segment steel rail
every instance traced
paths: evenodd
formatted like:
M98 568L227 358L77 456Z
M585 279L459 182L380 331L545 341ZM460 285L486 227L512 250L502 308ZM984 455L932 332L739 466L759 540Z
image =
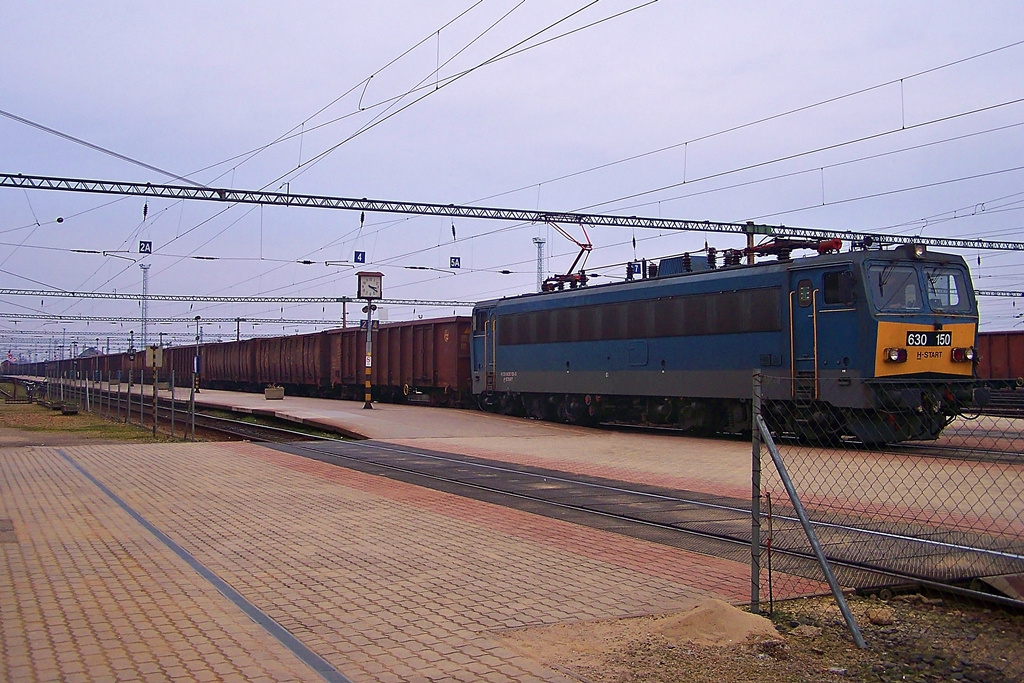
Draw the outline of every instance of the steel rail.
M345 460L443 483L456 485L567 510L585 513L597 517L636 524L642 527L679 533L734 545L749 546L750 540L723 533L718 533L647 520L638 517L588 508L583 506L560 502L541 497L428 473L415 469L378 461L369 461L350 455L321 450L306 444L290 443L288 452L309 451L319 457L325 457L337 460ZM980 593L929 578L886 569L855 561L829 557L829 562L835 566L893 579L905 581L909 580L935 589L978 598ZM525 471L454 459L460 465L476 465L498 470L506 469L516 474L590 485L588 482L533 474ZM772 548L777 554L809 561L815 561L814 553L788 548ZM357 446L385 450L393 450L405 455L430 456L427 454L385 446L360 440ZM1020 607L1019 601L1001 596L984 594L985 598L995 603L1015 607ZM644 495L644 492L611 488ZM691 501L697 505L701 501ZM792 521L799 522L795 516Z
M661 501L675 502L745 515L751 514L749 508L721 504L615 486L594 483L568 477L546 474L538 474L507 466L478 463L461 459L363 441L359 443L361 447L403 455L412 456L538 479L584 486L599 490L629 494ZM971 546L919 538L895 533L870 530L831 522L811 521L812 526L861 534L949 550L967 551L1015 561L1024 561L1024 554L1009 553ZM797 516L776 515L776 519L797 523L801 522ZM382 463L381 467L393 467ZM338 455L329 452L323 454Z
M197 410L195 414L197 426L221 433L278 443L286 443L298 440L305 441L345 441L345 438L337 438L274 426L248 422L210 415ZM91 390L98 396L103 396L103 401L107 401L123 409L127 401L127 392L123 398L116 392L98 387ZM160 419L169 418L171 411L170 404L172 400L176 404L187 402L176 398L160 397L158 403L158 415ZM143 417L152 418L152 398L143 394L138 402L132 401L133 405L141 406ZM285 437L280 442L260 438L259 433L270 434ZM188 421L187 407L173 411L182 416L182 425ZM134 384L135 387L149 388L149 385ZM139 427L148 427L140 421ZM133 391L133 399L137 394Z

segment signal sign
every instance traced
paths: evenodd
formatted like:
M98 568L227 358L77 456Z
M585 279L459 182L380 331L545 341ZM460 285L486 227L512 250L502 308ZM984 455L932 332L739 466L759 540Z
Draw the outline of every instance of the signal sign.
M450 259L450 269L457 269L461 268L461 257L456 256L452 256Z
M354 251L354 263L366 263L366 255L365 251Z
M139 253L144 254L152 254L152 241L139 241Z

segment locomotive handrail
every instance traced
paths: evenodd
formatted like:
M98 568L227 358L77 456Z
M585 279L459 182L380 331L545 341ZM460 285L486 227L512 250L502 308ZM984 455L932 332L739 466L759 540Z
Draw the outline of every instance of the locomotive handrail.
M819 377L818 356L817 301L817 297L819 289L812 290L812 316L813 338L813 362L814 378L813 397L816 401L819 397Z
M792 290L789 293L789 316L790 350L790 398L795 400L796 392L796 372L795 339L794 304L793 298L796 292Z

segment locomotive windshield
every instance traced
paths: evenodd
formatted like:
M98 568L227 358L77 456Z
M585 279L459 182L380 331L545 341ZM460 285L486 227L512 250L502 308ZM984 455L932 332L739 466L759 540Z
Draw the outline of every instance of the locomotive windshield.
M919 272L914 266L894 265L873 265L868 268L868 280L869 292L878 310L885 312L895 312L918 311L922 310L923 306L919 282Z
M938 265L921 266L902 264L875 264L868 267L868 283L869 293L877 309L881 312L918 312L927 309L936 312L967 312L971 310L970 294L966 284L966 275L962 269Z

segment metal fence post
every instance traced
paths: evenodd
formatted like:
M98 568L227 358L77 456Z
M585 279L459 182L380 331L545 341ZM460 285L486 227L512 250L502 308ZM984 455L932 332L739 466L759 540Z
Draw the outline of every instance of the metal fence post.
M823 573L857 646L862 649L866 649L866 645L858 627L822 549L805 510L767 426L762 417L758 415L755 419L756 426L765 442L777 471L783 484Z
M751 478L752 483L751 496L751 588L750 609L753 614L760 614L759 595L760 565L760 509L761 487L761 441L757 422L761 414L762 382L763 376L759 370L754 370L752 385L752 423L751 435L752 441Z

